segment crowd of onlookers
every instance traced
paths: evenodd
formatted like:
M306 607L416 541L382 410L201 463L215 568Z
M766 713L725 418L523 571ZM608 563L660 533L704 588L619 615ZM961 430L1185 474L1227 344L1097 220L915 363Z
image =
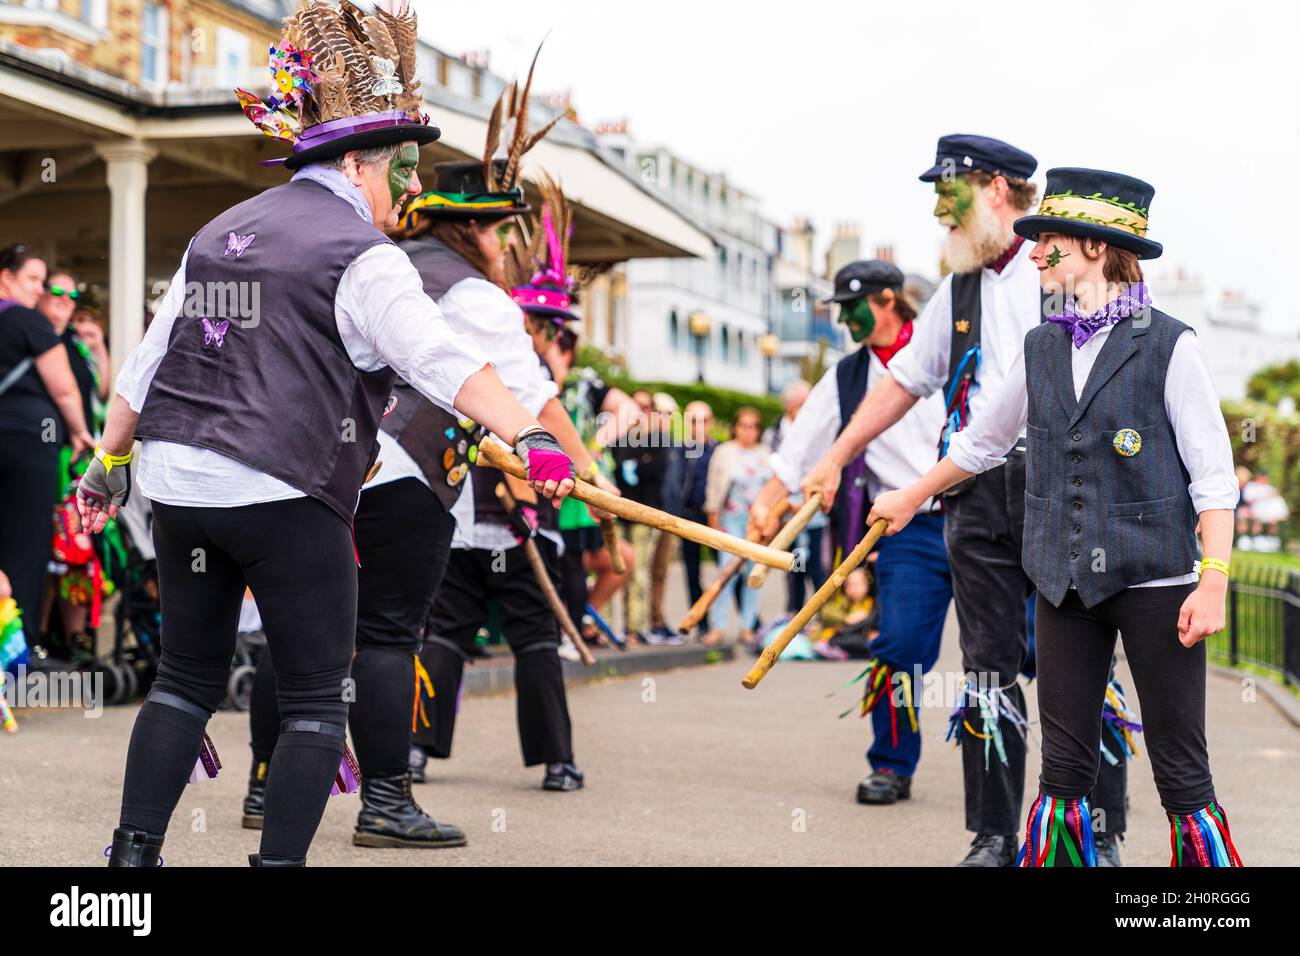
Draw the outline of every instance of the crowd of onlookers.
M630 397L596 382L602 407L614 433L605 435L613 476L625 498L744 538L755 499L773 474L769 462L811 389L807 382L798 381L783 391L784 416L764 432L761 413L754 407L739 407L721 441L712 408L704 401L693 401L680 410L674 398L663 392L635 391ZM624 595L623 633L630 643L679 644L686 639L666 617L665 602L668 575L679 550L689 600L693 605L703 595L702 546L643 524L623 524L628 573L618 577L603 560L601 573L586 602L600 615L611 597L621 590ZM744 645L757 641L759 591L746 586L747 568L740 572L699 625L696 636L705 644L718 644L734 620ZM810 580L815 588L821 581L823 537L826 519L818 514L795 544L807 558L802 571L787 576L787 609L793 612L804 603ZM599 548L598 540L565 537L572 561L575 548ZM583 638L603 644L603 632L588 621ZM620 413L621 400L627 400L627 411ZM581 601L569 605L581 613Z
M1279 489L1271 483L1270 475L1266 470L1260 469L1253 473L1243 466L1236 468L1240 491L1240 498L1236 513L1236 538L1235 547L1244 551L1277 552L1281 549L1280 524L1289 518L1289 508Z
M80 468L93 448L109 394L111 370L103 321L95 309L87 307L76 275L51 266L30 246L15 244L0 250L0 435L6 447L0 469L0 602L12 596L21 612L26 646L37 647L46 621L56 618L63 634L85 633L90 598L74 579L70 587L67 576L76 570L50 565L63 537L67 552L77 551L86 543L73 541L80 529L69 522L50 521L59 503L68 499Z
M75 480L94 445L110 394L111 369L102 317L88 305L77 275L46 263L36 250L20 243L0 250L0 432L7 446L0 472L0 601L12 595L22 613L27 647L38 648L46 629L56 624L61 635L89 637L87 588L77 586L75 569L57 563L63 551L76 552ZM808 383L795 382L783 392L784 416L765 431L758 409L738 408L727 432L719 430L710 405L696 400L682 409L667 393L627 392L606 386L590 369L575 369L576 348L570 340L546 357L571 415L626 498L743 537L756 496L772 474L768 462L809 392ZM691 603L703 593L701 546L640 523L621 523L624 573L618 574L595 521L578 502L566 503L559 529L566 546L561 585L572 616L593 643L605 643L607 632L632 644L680 643L684 640L664 606L670 571L679 555ZM700 625L697 637L707 644L719 643L735 617L742 643L756 640L759 592L746 586L742 572ZM824 517L817 516L797 543L809 557L804 572L788 575L788 608L802 606L809 581L821 582ZM623 621L614 621L609 613L611 598L622 593Z

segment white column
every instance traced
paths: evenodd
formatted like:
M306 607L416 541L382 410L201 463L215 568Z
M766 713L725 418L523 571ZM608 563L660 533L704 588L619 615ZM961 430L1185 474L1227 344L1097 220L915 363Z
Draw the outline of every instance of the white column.
M148 165L157 155L156 150L141 141L127 140L96 146L96 152L105 162L111 201L109 240L109 296L111 352L114 378L120 370L127 357L143 337L146 292L145 201L148 179Z

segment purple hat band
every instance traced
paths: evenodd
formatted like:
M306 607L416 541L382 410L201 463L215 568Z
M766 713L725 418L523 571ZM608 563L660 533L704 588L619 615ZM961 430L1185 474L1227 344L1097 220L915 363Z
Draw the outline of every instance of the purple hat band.
M539 306L568 311L571 307L571 297L563 292L551 289L541 289L530 287L518 287L512 290L512 296L515 302L523 307Z
M378 129L428 125L412 119L406 112L398 110L360 116L346 117L315 125L304 131L293 144L292 153L297 154L345 137ZM284 157L263 161L259 165L267 166L283 164Z

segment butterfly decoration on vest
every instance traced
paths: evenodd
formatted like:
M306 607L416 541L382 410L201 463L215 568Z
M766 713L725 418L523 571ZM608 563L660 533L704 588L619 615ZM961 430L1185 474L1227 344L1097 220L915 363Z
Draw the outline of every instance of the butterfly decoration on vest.
M217 349L223 348L224 338L230 324L229 320L222 320L215 322L207 318L203 318L202 322L204 330L204 347L215 345Z
M244 236L240 236L233 231L228 234L228 238L226 248L222 257L228 257L233 254L236 258L241 258L244 253L256 238L256 233L251 233Z

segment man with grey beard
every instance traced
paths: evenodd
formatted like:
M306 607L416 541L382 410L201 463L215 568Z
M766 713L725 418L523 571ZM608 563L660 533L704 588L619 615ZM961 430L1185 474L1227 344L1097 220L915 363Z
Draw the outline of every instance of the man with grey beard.
M947 231L942 260L950 271L916 323L916 338L891 361L887 374L870 390L825 457L801 482L804 496L821 491L827 511L833 502L843 468L921 399L943 389L947 413L942 435L935 436L940 458L946 451L949 437L977 415L1021 355L1025 334L1044 319L1037 268L1029 259L1030 248L1013 232L1012 223L1033 207L1037 189L1028 181L1038 165L1033 156L1004 142L983 136L956 134L939 138L935 164L918 178L933 185L938 198L933 214ZM967 828L977 834L961 866L1011 866L1015 859L1023 796L1027 729L1024 698L1017 679L1029 657L1026 601L1033 588L1021 566L1025 481L1024 436L1002 466L979 476L978 481L952 489L944 499L945 533L959 624L966 690L952 715L948 738L961 741ZM1102 829L1096 836L1099 863L1118 865L1117 835L1123 832L1124 790L1122 759L1117 771L1104 760L1093 802Z

